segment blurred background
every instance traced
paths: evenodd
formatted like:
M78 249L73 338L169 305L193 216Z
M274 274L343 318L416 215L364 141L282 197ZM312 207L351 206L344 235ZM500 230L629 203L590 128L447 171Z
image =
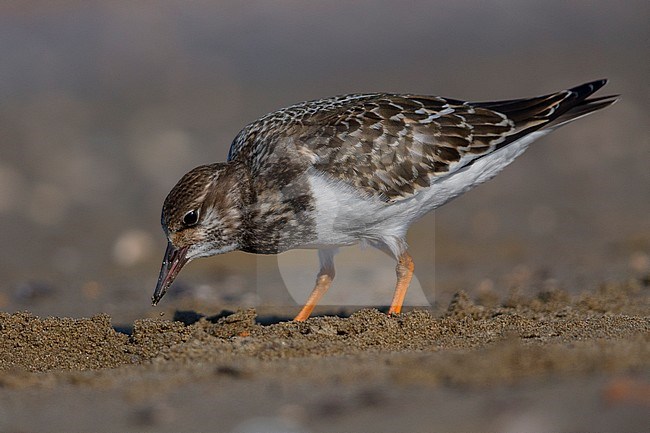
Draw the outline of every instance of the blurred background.
M310 290L317 270L316 252L292 252L274 258L235 253L191 263L158 308L149 305L166 242L158 221L164 197L182 174L199 164L224 160L231 140L244 125L266 113L295 102L346 93L380 91L431 94L470 100L508 99L547 93L606 76L611 82L600 94L621 93L624 98L611 108L567 126L540 141L498 177L423 219L411 229L409 240L418 278L406 301L410 305L442 304L458 289L487 298L557 286L576 293L612 281L646 277L650 269L650 48L650 2L501 0L496 2L388 1L182 1L2 1L0 13L0 311L29 310L38 314L84 316L107 311L117 323L181 307L217 312L224 306L268 305L283 308L291 315ZM333 291L322 302L326 305L385 305L390 301L394 280L394 264L380 253L354 248L342 253Z

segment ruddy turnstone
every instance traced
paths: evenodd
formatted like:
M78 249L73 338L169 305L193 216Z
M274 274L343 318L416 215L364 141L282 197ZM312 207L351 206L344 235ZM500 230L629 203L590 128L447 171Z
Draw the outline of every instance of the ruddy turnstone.
M405 239L409 226L421 216L493 177L527 149L530 143L560 126L610 105L616 101L616 95L587 99L607 82L599 80L555 93L532 98L489 102L468 102L433 96L379 93L353 94L300 103L269 114L246 126L233 140L226 162L199 166L184 175L164 200L161 221L168 243L152 302L157 304L186 263L194 259L238 250L259 254L273 254L295 248L317 248L321 265L315 285L305 305L294 320L306 320L319 300L330 286L335 275L334 256L338 247L364 242L382 250L396 259L397 282L389 313L399 313L414 270Z

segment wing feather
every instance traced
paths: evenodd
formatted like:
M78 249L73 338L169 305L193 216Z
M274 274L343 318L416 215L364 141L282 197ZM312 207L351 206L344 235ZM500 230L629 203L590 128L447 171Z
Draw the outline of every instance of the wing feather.
M555 93L533 98L487 102L467 102L432 96L385 94L354 94L298 104L265 116L242 130L231 146L228 158L246 161L256 176L272 176L278 161L295 165L300 168L292 173L313 169L386 201L396 201L412 196L442 176L446 176L526 135L545 127L555 127L614 103L614 97L586 99L605 84L603 79Z

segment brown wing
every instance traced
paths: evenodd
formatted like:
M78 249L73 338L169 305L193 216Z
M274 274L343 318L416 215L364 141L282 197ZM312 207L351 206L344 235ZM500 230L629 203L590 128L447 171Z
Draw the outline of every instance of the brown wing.
M309 167L387 201L396 201L410 196L442 176L447 175L539 128L556 126L612 103L612 99L585 100L588 96L604 85L606 81L602 80L556 93L535 98L481 103L471 103L437 97L410 95L378 94L350 95L299 104L266 116L250 125L239 134L232 146L229 159L247 159L260 176L271 166L285 165L301 171ZM282 152L290 147L291 152Z
M313 167L332 177L352 185L372 195L378 195L387 200L396 200L410 196L421 188L428 187L433 179L488 152L504 139L505 135L514 131L515 125L503 115L488 109L471 107L460 102L433 97L405 95L379 95L350 108L326 124L319 126L297 138L318 157Z

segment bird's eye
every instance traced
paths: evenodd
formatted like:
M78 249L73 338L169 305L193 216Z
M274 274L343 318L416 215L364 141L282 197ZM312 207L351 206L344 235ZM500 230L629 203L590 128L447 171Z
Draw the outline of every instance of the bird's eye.
M199 218L199 214L198 210L191 210L184 215L183 220L184 225L189 227L194 225L197 224Z

